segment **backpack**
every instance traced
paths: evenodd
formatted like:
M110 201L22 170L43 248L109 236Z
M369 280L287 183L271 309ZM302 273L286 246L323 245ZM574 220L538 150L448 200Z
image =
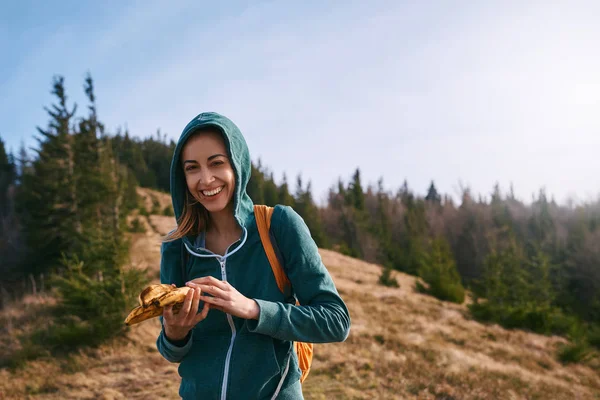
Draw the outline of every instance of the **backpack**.
M278 287L282 293L286 294L286 288L291 288L291 284L282 266L283 263L274 236L270 231L271 219L274 209L275 208L264 205L254 205L254 209L255 217L260 238L275 277ZM294 342L293 345L298 358L299 365L302 374L300 378L300 383L304 382L310 371L313 357L313 344L305 342ZM181 247L182 261L181 265L182 275L182 279L186 281L186 270L189 254L183 245ZM296 298L296 306L300 304Z
M260 237L264 248L277 282L280 291L285 294L286 286L291 288L291 284L282 266L281 258L276 255L276 244L273 236L270 231L270 224L274 208L263 205L254 205L255 217ZM294 342L294 349L298 357L299 366L302 373L300 380L301 384L305 380L309 373L313 357L313 344L305 342ZM297 299L295 305L300 305Z

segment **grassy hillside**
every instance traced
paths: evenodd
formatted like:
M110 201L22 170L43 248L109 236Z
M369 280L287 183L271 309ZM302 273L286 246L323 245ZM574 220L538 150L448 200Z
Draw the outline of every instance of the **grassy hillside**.
M598 359L590 359L586 363L564 366L556 361L556 348L567 341L561 338L544 336L483 325L470 319L465 306L442 302L414 291L415 278L401 273L396 274L400 288L386 288L377 284L382 267L344 256L328 250L321 250L321 255L350 311L352 319L351 334L345 343L315 345L315 358L313 368L304 386L306 399L600 399L600 367ZM154 319L133 327L127 337L93 350L84 351L67 359L52 359L29 362L19 370L0 369L0 399L16 398L55 399L138 399L161 398L177 399L179 380L175 365L167 362L156 351L155 340L160 328L158 320ZM41 310L53 299L38 296L13 305L0 313L0 357L8 357L17 335L44 321ZM140 218L148 231L132 234L131 263L133 268L149 266L158 276L160 237L173 228L173 217L152 215ZM170 203L169 197L163 194L140 189L148 208L152 206L151 196L156 197L163 208Z

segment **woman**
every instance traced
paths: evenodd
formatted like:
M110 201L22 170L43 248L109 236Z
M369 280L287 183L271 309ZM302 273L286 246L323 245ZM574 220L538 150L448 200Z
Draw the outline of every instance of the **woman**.
M185 399L303 399L298 361L292 345L293 341L320 343L345 341L349 333L350 317L346 306L340 297L302 218L289 206L276 206L271 221L271 232L279 249L285 271L291 283L293 294L302 306L294 305L294 298L281 294L258 233L252 202L246 191L251 169L249 152L242 134L232 121L217 113L201 113L184 128L174 152L171 167L171 196L178 225L161 246L161 283L191 287L181 311L175 315L170 307L165 309L161 321L163 326L157 341L158 351L170 362L180 363L179 372L182 379L178 394Z

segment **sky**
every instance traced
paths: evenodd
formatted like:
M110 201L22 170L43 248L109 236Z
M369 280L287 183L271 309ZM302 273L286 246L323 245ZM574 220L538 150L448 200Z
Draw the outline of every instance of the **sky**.
M127 128L132 136L147 137L159 131L176 141L185 125L201 111L217 111L233 120L247 139L252 158L271 169L279 183L284 173L293 186L298 174L311 183L315 198L321 201L340 178L346 183L359 167L365 186L383 178L385 188L394 193L406 179L410 188L424 196L432 180L440 192L458 198L461 187L469 187L475 195L489 196L497 182L505 193L512 184L516 196L527 203L542 188L559 203L593 201L600 195L600 23L600 2L594 1L327 1L229 1L225 2L161 1L48 2L24 0L0 4L0 135L8 150L35 146L36 127L46 127L52 77L64 76L70 104L77 103L80 116L87 111L82 82L89 71L94 80L99 118L111 133Z

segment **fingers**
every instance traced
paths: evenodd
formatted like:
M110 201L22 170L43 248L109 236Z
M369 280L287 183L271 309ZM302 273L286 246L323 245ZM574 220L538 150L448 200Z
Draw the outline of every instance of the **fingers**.
M187 316L186 321L191 324L194 320L197 314L198 310L200 294L200 289L198 288L192 288L188 293L189 295L189 292L193 292L193 299L191 303L191 306L189 314Z
M204 276L206 277L197 278L193 280L186 283L187 286L190 286L190 284L200 284L205 285L214 286L222 290L226 290L228 286L227 282L219 280L214 277L210 276Z
M206 304L210 304L212 308L218 309L222 309L226 304L226 301L220 298L216 297L214 297L200 296L200 300L204 301Z
M203 293L207 293L215 297L224 298L222 299L227 299L230 297L227 292L228 292L228 290L224 290L218 287L213 285L197 284L190 284L190 288L191 286L199 288L202 292ZM226 288L229 289L229 287Z
M163 319L169 324L170 324L174 317L172 311L172 306L169 305L169 306L164 307L163 312Z
M195 291L193 290L189 290L184 301L182 308L179 313L178 315L181 321L186 320L188 315L190 312L194 295Z
M209 311L211 307L210 304L206 303L205 303L201 313L196 315L193 322L195 324L194 325L200 322L206 318Z

